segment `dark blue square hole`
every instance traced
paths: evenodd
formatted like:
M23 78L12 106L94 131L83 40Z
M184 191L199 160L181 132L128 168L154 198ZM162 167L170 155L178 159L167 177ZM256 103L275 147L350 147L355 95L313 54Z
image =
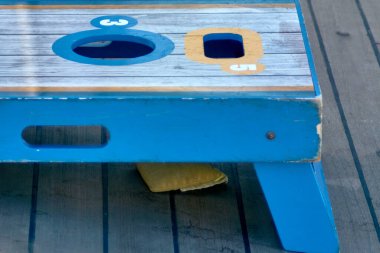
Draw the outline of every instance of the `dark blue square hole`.
M213 34L208 34L203 37L204 51L205 56L209 58L239 58L244 56L244 52L243 39L240 34L226 33L211 33Z

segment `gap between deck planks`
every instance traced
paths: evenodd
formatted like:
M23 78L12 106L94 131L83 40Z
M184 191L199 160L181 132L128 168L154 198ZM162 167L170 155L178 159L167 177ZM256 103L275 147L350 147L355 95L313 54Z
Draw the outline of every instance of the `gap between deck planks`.
M109 232L108 236L109 244L109 252L173 252L173 243L171 217L171 212L168 193L162 193L154 194L150 192L138 174L134 165L118 164L108 164L108 175L109 183L108 206Z
M75 165L69 164L40 164L37 209L35 233L34 252L77 252L102 252L103 231L102 226L102 191L101 182L102 182L100 165L88 164Z
M146 187L132 164L110 164L106 166L108 183L107 195L108 203L104 211L104 195L102 201L102 173L100 164L39 164L38 193L36 200L35 237L30 246L30 252L174 252L172 235L171 212L168 193L152 194ZM175 210L178 232L179 252L211 252L215 251L234 252L244 252L244 235L252 252L277 252L280 248L269 213L251 166L242 164L239 169L241 176L237 177L237 165L226 164L218 165L230 178L230 184L207 190L174 194ZM29 166L29 174L22 171L23 166L17 165L2 165L6 177L9 171L11 178L1 177L7 180L16 178L21 188L22 206L12 206L15 201L15 190L3 182L1 189L13 192L2 204L10 207L12 211L17 207L17 217L25 217L19 221L22 233L13 231L8 237L3 235L9 231L1 230L0 245L19 251L25 251L27 246L32 172ZM249 233L245 235L242 231L241 216L248 212L246 223ZM237 204L237 195L242 196L242 207ZM108 247L103 250L103 245L106 240ZM5 221L4 211L0 221ZM24 177L16 177L23 172ZM25 184L25 179L29 179L29 184ZM252 203L248 203L252 198L256 198ZM257 210L249 210L254 205ZM249 194L254 194L249 196L245 194L246 189ZM13 222L14 216L7 222ZM107 223L107 232L103 223ZM242 193L237 185L241 185ZM107 218L103 219L105 211Z
M380 9L380 1L376 0L354 0L357 6L363 21L363 23L367 31L368 37L371 43L379 65L380 65L380 27L378 14Z

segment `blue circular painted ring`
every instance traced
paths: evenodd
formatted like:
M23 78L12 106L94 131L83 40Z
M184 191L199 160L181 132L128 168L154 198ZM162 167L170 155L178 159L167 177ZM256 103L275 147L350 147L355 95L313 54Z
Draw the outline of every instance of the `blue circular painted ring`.
M170 54L174 48L174 43L169 39L159 34L149 32L145 31L125 29L98 29L96 30L89 30L68 35L61 38L54 43L52 49L54 53L63 58L75 62L87 64L116 66L119 65L127 65L144 63L160 59ZM154 49L152 52L146 55L134 58L122 59L105 59L89 58L78 54L74 52L75 47L98 41L129 41L146 45Z

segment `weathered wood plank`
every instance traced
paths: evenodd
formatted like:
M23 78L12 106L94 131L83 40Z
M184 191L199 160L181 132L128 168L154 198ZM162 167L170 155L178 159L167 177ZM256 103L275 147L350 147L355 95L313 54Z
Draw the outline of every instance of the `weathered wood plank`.
M38 86L39 84L35 77L60 77L64 78L71 77L128 77L128 80L120 80L126 89L116 91L126 91L128 87L155 87L157 81L152 78L145 80L144 86L135 84L133 78L144 77L161 77L165 78L188 77L191 81L178 80L175 87L180 87L175 91L184 91L183 83L189 83L194 86L201 86L208 90L225 91L223 87L237 86L245 88L233 91L249 90L254 92L259 89L250 89L251 86L241 82L237 74L233 80L228 72L229 62L223 65L224 70L221 69L221 65L210 60L209 64L203 64L184 55L183 37L186 32L205 27L235 27L251 29L263 33L264 43L264 56L256 61L264 66L258 65L258 76L280 76L277 80L271 79L275 83L282 83L281 76L303 76L296 80L297 84L292 84L286 87L296 87L297 91L314 91L310 78L305 83L298 85L299 81L310 75L307 58L301 37L298 17L296 12L286 12L200 13L196 14L190 13L181 14L177 13L157 13L153 10L145 9L146 14L137 14L133 16L139 20L136 28L155 32L158 28L160 33L166 33L177 45L174 53L164 58L142 64L123 66L103 66L75 63L56 56L52 53L51 46L58 36L89 29L89 21L97 15L72 15L71 10L62 10L60 15L41 14L37 15L19 14L12 24L14 28L10 30L7 19L11 15L3 15L0 21L5 47L0 65L0 76L7 77L30 77L23 86ZM210 88L205 77L221 77L228 76L228 78L219 79L218 85ZM76 86L88 88L91 84L88 80L82 79ZM4 91L15 85L4 79ZM231 67L241 68L244 63L237 60ZM158 80L159 84L164 82L166 87L170 87L165 80ZM111 87L107 82L101 86ZM274 87L283 86L274 84ZM21 38L20 40L11 37ZM262 87L256 84L255 87ZM62 87L67 87L64 83ZM187 87L186 91L191 91Z
M102 228L102 198L101 175L100 165L88 164L40 164L40 173L38 195L36 227L35 252L102 252L103 231Z
M51 48L54 42L65 35L0 35L0 39L2 47L0 52L0 56L15 55L21 56L26 55L42 56L55 55ZM301 33L265 33L261 35L265 55L266 54L304 54L305 50ZM175 48L172 54L184 54L184 34L162 34L174 42Z
M184 33L201 28L212 27L236 27L254 30L257 32L300 32L298 17L296 13L279 13L267 14L251 13L247 14L243 13L235 13L231 14L225 13L221 15L203 14L159 14L129 15L138 20L138 25L132 29L144 30L156 33ZM69 11L62 11L62 15L19 15L16 19L11 15L3 15L0 21L0 34L69 34L85 30L96 29L89 24L91 20L99 16L109 14L105 13L100 15L67 15L71 12ZM254 20L254 22L245 22L242 20Z
M144 76L170 76L174 77L183 76L194 77L194 75L203 77L214 76L228 76L231 75L221 70L220 65L212 64L203 64L188 60L184 55L170 55L169 56L152 62L125 66L104 66L83 64L72 62L56 56L25 56L21 57L15 56L2 56L0 64L0 76L13 76L17 77L34 76L32 77L41 76L49 77L60 76L72 77L85 76L106 76L111 77L120 76L125 77L129 76L133 77ZM278 54L274 55L266 55L259 61L267 67L260 75L272 76L275 75L310 75L307 58L305 54ZM198 80L193 78L195 83Z
M202 4L199 9L192 6L185 8L180 6L177 8L163 8L159 6L150 9L146 8L138 8L138 6L134 6L134 8L129 8L121 7L112 9L102 8L101 10L97 9L91 9L79 8L70 10L70 15L104 15L105 12L108 15L119 15L122 13L129 15L135 15L137 14L142 15L151 13L160 14L182 14L221 13L221 14L228 13L275 13L295 13L297 9L289 7L271 7L259 8L254 6L234 5L223 6L221 5L217 7L210 5L208 9ZM56 15L62 15L62 9L39 9L33 10L33 14L29 9L0 9L0 15L39 15L43 14Z
M233 183L231 165L219 165L221 170L229 177L231 182L227 185L223 185L208 189L198 191L183 193L179 193L175 195L175 199L177 215L179 248L181 252L192 252L196 249L197 252L244 252L244 247L235 195L235 191Z
M118 6L119 5L127 5L125 6L134 5L152 5L163 4L167 5L172 4L172 5L183 4L221 4L232 3L228 0L166 0L41 0L41 1L29 3L32 6L36 6L55 5L69 5L67 4L76 5L95 5L93 6L101 5L110 4ZM234 4L269 4L286 5L293 4L293 1L289 0L234 0ZM6 5L10 5L25 4L25 0L3 0L2 4Z
M323 45L320 44L316 35L309 9L309 5L303 0L303 7L315 58L321 86L324 98L323 125L323 150L322 158L330 197L340 240L341 252L380 252L380 247L373 220L367 204L363 188L352 153L352 147L349 143L351 137L347 138L346 131L336 101L344 102L344 112L350 124L349 128L352 132L354 128L361 132L361 136L354 136L355 145L358 149L361 164L366 165L365 169L367 182L371 184L371 195L375 201L378 201L378 186L375 186L380 174L374 169L380 164L375 156L374 144L378 135L373 132L376 128L374 124L378 118L375 109L371 112L368 108L380 108L367 106L380 100L374 98L379 94L373 85L378 84L372 78L379 70L375 62L363 25L353 1L313 1L312 3L323 40ZM320 50L319 46L328 53L328 60L332 65L335 84L331 84L325 69L326 65ZM342 37L336 34L336 31L350 31L351 37ZM339 87L339 98L335 90L334 85ZM371 172L368 165L371 161L373 166ZM363 73L365 74L367 82L362 79ZM358 138L364 138L362 143ZM375 135L367 136L371 133Z
M31 164L1 164L0 169L0 248L0 252L27 252L28 248L28 239L31 201L33 172Z
M264 196L253 167L251 164L241 164L236 168L237 170L238 178L241 189L247 227L251 252L281 252L282 248L274 226L274 224Z
M146 186L139 175L134 165L122 164L108 164L108 181L109 191L108 198L109 240L109 252L173 252L173 245L171 215L168 193L157 194L151 193Z
M284 87L301 86L305 85L310 86L312 82L310 76L240 76L236 78L232 76L224 76L220 77L207 77L207 80L194 81L193 79L185 77L163 77L159 78L151 77L133 77L133 82L129 83L129 87L144 87L149 82L152 86L167 87L179 86L186 87L202 86L215 87L227 86L232 87ZM103 77L44 77L0 77L1 87L32 87L37 85L41 87L74 87L79 85L83 87L103 87L107 85L109 87L122 87L132 78L124 77L115 77L111 78ZM228 78L232 78L235 82L227 83L226 82ZM84 79L86 80L85 82L81 81Z

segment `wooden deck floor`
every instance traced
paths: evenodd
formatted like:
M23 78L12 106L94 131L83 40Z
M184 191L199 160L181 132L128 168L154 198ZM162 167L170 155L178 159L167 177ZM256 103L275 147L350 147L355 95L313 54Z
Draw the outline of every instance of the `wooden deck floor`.
M254 172L248 164L228 164L218 165L230 178L230 184L199 192L160 194L150 194L132 164L2 164L0 171L0 252L218 252L281 252L280 244ZM380 252L380 183L380 52L380 24L378 14L380 10L380 0L303 0L302 4L316 62L317 70L324 97L323 164L340 240L341 252Z

